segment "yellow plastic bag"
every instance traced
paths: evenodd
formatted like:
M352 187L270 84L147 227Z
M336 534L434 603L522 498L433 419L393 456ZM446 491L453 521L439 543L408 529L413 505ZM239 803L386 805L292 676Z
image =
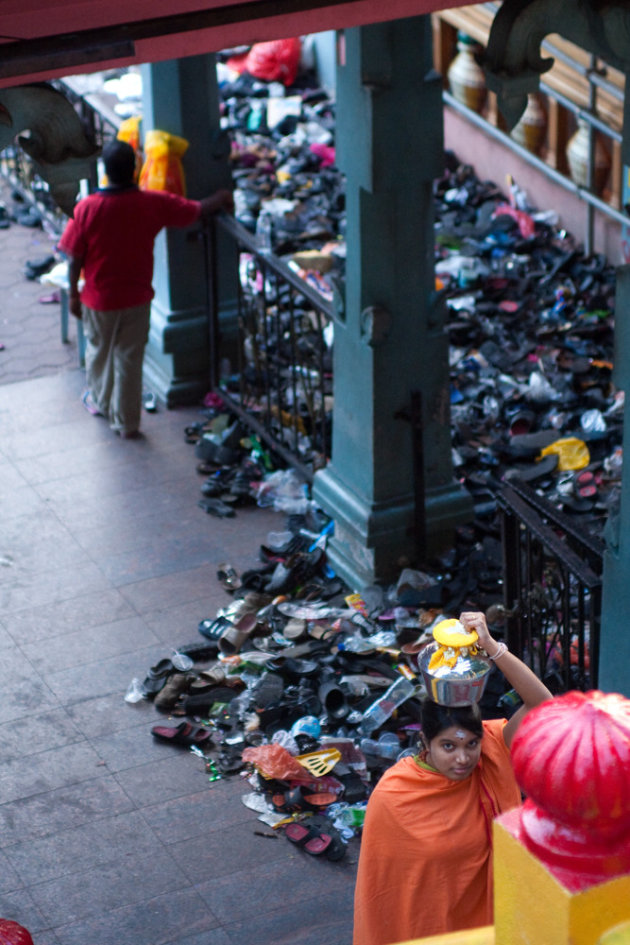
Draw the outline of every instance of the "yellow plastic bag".
M573 437L566 437L558 440L541 450L540 458L550 454L558 454L558 464L557 469L560 471L568 471L584 469L590 462L590 453L585 443L580 439Z
M134 150L136 157L136 166L134 180L137 182L142 164L142 152L140 140L140 136L141 116L133 116L123 121L120 126L116 138L119 140L128 143ZM103 174L100 180L100 187L108 187L108 178L106 174Z
M124 120L120 126L117 135L117 139L126 142L133 148L136 158L136 163L134 179L137 183L143 163L143 158L140 133L141 123L142 120L140 116L133 116Z
M184 138L158 130L149 130L145 136L145 150L146 158L140 173L139 186L141 190L160 190L183 196L186 192L184 172L181 159L189 146L189 142Z
M140 132L141 116L133 116L122 121L117 134L117 139L125 142L131 145L136 153L140 148Z

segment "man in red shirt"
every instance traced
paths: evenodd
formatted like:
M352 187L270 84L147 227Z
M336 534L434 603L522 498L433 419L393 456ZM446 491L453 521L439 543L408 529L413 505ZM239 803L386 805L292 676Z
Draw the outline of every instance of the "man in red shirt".
M103 151L103 161L109 185L79 201L59 243L59 248L68 255L69 307L73 316L83 319L86 342L87 389L82 402L91 413L109 418L111 426L122 438L137 438L140 434L143 356L149 332L151 300L154 294L152 285L154 240L163 227L186 227L219 211L234 209L231 191L220 190L198 202L161 191L140 191L134 183L135 153L128 143L116 140ZM81 291L77 288L81 271L85 280Z

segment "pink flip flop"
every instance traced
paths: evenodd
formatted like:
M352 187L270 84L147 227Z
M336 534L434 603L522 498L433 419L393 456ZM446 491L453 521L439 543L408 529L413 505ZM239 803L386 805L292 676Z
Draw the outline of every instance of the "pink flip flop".
M152 735L158 740L182 747L200 747L207 746L210 742L213 734L202 726L195 726L188 722L184 722L176 727L162 726L154 726L151 730Z
M298 822L286 825L285 834L289 841L301 847L310 855L317 856L324 854L332 842L331 836L322 831L321 827L317 824L297 823Z
M309 854L315 856L325 855L328 860L335 861L342 859L346 852L346 845L330 820L324 816L315 814L303 822L289 823L285 829L285 834L291 842L301 847Z

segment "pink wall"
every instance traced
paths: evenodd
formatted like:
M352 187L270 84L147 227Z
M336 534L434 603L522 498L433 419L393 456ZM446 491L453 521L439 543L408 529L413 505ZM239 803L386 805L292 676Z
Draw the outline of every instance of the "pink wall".
M587 208L585 202L544 176L513 152L487 136L446 106L444 112L445 146L453 151L461 161L472 165L481 180L490 179L507 192L506 176L510 173L518 185L526 191L531 204L540 210L555 210L560 216L560 225L572 233L578 243L583 243L586 232ZM619 224L595 212L594 251L604 253L613 265L621 264L621 229Z

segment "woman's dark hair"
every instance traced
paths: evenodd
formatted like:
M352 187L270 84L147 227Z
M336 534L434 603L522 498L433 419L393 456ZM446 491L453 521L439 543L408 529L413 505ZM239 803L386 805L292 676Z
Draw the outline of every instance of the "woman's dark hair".
M115 140L104 149L102 157L106 174L110 183L116 185L124 185L133 183L136 159L134 150L126 141Z
M425 699L422 703L421 714L422 733L428 743L446 729L453 725L471 732L481 738L483 734L482 719L478 704L460 707L450 707L439 704L429 699Z

